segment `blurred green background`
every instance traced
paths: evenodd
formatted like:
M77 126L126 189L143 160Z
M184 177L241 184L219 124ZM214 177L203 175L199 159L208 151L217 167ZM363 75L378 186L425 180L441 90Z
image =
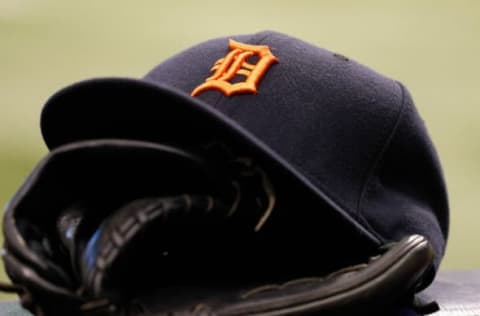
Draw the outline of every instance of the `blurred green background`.
M449 190L451 210L451 234L442 269L458 269L480 267L479 231L480 213L478 205L480 201L480 25L480 1L299 1L145 1L96 0L68 1L0 0L0 204L4 205L36 163L46 152L39 130L39 114L44 101L59 88L79 80L99 76L142 76L153 66L169 56L191 45L212 37L270 29L287 33L348 56L404 83L410 90L425 121L441 157Z

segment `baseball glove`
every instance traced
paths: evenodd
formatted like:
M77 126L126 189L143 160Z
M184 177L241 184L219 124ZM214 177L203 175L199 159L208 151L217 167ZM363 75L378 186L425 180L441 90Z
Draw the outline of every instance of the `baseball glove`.
M261 163L219 144L210 144L193 148L182 148L175 144L165 145L138 141L105 139L76 142L56 148L38 165L11 201L4 216L4 266L13 285L3 289L17 292L24 307L36 315L345 315L380 312L411 301L415 293L428 283L426 278L433 259L433 249L425 238L415 235L378 247L370 245L354 232L332 211L318 208L319 203L292 186L279 186L279 181L289 181L268 171Z

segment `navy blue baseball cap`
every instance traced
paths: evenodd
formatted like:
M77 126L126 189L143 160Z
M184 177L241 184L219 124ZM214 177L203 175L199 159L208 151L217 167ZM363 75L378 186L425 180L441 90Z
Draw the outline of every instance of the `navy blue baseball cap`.
M96 78L76 83L59 91L47 101L41 116L41 128L46 145L51 149L75 141L100 138L124 138L163 142L194 142L201 139L220 138L249 148L254 155L278 172L288 175L295 186L316 196L334 213L339 215L358 235L364 237L373 245L379 246L411 234L421 234L431 242L436 253L435 268L439 266L444 253L448 234L449 216L447 193L440 161L425 125L404 85L344 56L288 35L270 31L211 39L189 48L162 62L142 78Z

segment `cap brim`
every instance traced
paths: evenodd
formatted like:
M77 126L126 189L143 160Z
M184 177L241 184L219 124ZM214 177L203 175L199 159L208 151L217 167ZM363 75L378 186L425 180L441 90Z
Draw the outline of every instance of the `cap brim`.
M383 242L380 237L367 230L345 210L337 204L294 167L264 143L244 128L218 110L202 101L172 87L138 79L124 78L101 78L83 81L62 89L48 100L41 114L41 132L48 148L52 149L71 142L99 138L122 138L171 143L175 142L192 144L198 140L211 138L226 140L234 146L240 146L248 151L276 174L281 174L282 182L314 195L352 225L364 237L376 246Z

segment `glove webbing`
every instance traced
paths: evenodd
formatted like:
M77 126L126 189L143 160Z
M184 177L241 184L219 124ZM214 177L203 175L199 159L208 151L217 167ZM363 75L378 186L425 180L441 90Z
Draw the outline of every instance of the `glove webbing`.
M208 218L212 221L216 219L223 218L234 213L237 201L228 206L220 199L209 196L202 196L185 194L177 197L165 198L155 198L139 199L129 203L121 208L102 224L105 230L98 230L102 235L91 239L84 252L84 261L89 262L88 254L92 249L96 249L95 261L84 267L83 277L88 288L81 289L81 294L99 298L81 305L79 309L85 312L107 308L111 311L116 311L119 307L108 299L100 297L108 291L105 284L107 276L116 264L120 264L119 257L126 252L133 241L146 231L159 224L175 221L181 221L190 216L202 221ZM166 254L160 254L153 251L151 256L161 256ZM137 258L129 258L133 261Z

